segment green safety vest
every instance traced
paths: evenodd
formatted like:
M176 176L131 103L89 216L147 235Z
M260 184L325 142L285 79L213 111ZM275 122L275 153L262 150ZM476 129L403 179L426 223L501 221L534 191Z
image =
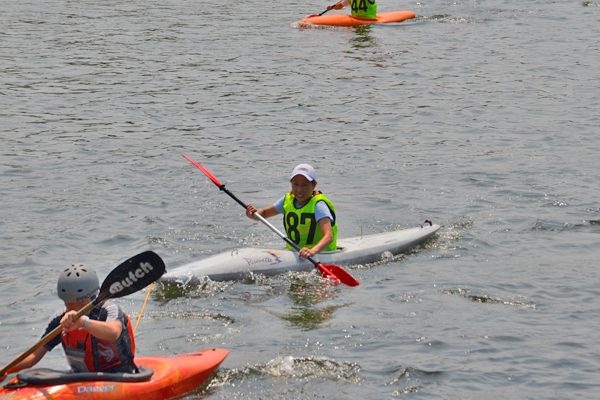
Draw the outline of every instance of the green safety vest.
M309 202L299 209L295 206L294 201L295 197L291 193L286 194L283 206L284 210L284 227L288 238L300 247L312 248L323 238L323 234L316 218L315 211L316 203L320 201L325 201L331 212L333 219L332 227L333 241L324 251L332 251L337 249L337 229L335 209L332 203L320 192L315 192ZM287 248L293 249L293 246L286 244Z
M367 0L350 0L352 12L351 15L354 17L368 18L377 19L377 5L375 0Z

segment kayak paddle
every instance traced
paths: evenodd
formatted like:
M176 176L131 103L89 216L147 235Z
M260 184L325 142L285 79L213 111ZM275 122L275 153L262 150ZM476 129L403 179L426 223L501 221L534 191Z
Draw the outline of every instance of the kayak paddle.
M306 18L309 18L321 16L330 10L328 9L326 9L326 10L319 14L318 15L316 14L311 15ZM337 3L331 8L333 9L333 7L334 7L340 3L341 3L341 1Z
M324 279L325 278L331 278L350 286L358 286L359 282L342 268L336 265L324 265L310 257L307 259L314 264L320 271ZM185 158L197 167L217 186L245 209L249 207L224 187L226 185L221 184L212 173L193 160L182 154L183 157ZM262 222L286 242L299 252L301 250L299 246L288 238L259 214L255 211L254 215Z
M321 16L330 10L326 10L321 13L319 14L314 14L307 17L305 18L309 18Z
M160 278L165 273L165 265L162 259L155 253L151 251L146 251L135 256L122 263L113 270L105 279L100 289L100 292L96 299L77 312L73 319L75 321L92 309L101 303L111 298L119 298L139 291ZM45 336L31 348L23 353L10 363L0 370L0 376L2 376L36 350L47 343L59 334L62 330L62 326L60 325Z

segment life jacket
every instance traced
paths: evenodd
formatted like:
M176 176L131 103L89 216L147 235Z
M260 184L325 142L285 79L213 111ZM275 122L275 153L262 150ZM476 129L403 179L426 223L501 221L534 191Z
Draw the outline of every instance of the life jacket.
M298 209L295 204L295 196L290 193L286 194L283 205L284 211L284 226L288 238L300 247L312 248L323 238L323 234L316 218L315 209L317 202L324 201L328 206L333 218L333 222L331 223L332 229L333 241L324 251L332 251L337 249L337 227L335 209L333 205L322 193L317 191L305 205ZM286 248L293 249L294 247L287 243Z
M354 17L368 18L377 19L377 5L375 0L359 0L350 0L352 12L351 15Z
M133 372L137 370L133 361L135 352L135 342L130 317L119 308L118 320L122 323L123 329L119 338L115 342L99 339L84 329L62 333L62 342L65 353L73 372ZM107 311L103 308L94 308L89 315L91 320L106 321Z

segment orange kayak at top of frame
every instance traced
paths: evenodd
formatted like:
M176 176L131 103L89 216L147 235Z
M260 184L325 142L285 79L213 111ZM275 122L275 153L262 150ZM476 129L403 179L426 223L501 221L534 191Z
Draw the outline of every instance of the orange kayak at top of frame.
M336 26L351 27L379 23L388 23L401 22L406 20L415 18L415 13L411 11L397 11L393 12L388 12L377 14L377 19L353 17L351 15L343 14L333 14L320 16L310 17L298 21L299 26L306 27L311 25L323 25Z

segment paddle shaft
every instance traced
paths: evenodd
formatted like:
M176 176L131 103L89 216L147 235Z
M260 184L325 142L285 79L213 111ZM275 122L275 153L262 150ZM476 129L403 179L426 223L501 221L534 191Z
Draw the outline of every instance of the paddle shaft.
M329 11L329 9L326 9L326 10L319 14L318 15L314 14L307 17L307 18L311 18L324 15L325 13ZM333 9L334 9L333 6L334 7L342 2L343 0L333 5L332 8Z
M339 2L333 5L331 9L334 9L334 7L341 3L342 3L343 0L340 0ZM330 10L328 9L323 12L318 15L321 16Z

